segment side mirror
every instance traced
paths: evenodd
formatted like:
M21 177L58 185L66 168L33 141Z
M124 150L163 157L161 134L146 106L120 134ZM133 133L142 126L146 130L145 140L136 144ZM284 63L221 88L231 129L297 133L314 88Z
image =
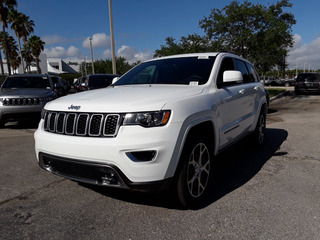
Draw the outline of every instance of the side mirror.
M237 83L242 83L243 81L243 77L241 72L239 71L235 71L231 70L229 71L225 71L223 74L223 82L226 83L236 82Z
M115 77L114 79L113 77L112 84L113 84L117 81L118 81L120 77Z

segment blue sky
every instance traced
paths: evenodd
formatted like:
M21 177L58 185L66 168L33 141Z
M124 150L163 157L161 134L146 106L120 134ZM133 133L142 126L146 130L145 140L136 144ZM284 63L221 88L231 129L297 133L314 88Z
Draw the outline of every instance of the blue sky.
M152 58L154 51L165 44L165 38L169 36L179 40L183 36L195 33L203 35L203 31L199 26L199 21L210 14L211 9L216 8L220 9L229 4L231 0L112 0L112 6L115 40L116 56L125 56L128 61L144 60ZM36 23L34 34L40 36L46 42L45 52L49 57L53 57L73 60L77 59L90 58L90 50L88 42L88 37L93 37L93 50L95 59L111 58L110 41L110 36L108 0L18 0L18 10L28 15ZM291 68L295 68L297 61L300 68L315 69L320 68L320 20L319 16L320 8L320 0L291 0L293 7L287 10L294 14L297 21L292 33L295 39L295 44L290 53L288 60ZM267 5L277 2L271 0L253 1L252 2Z

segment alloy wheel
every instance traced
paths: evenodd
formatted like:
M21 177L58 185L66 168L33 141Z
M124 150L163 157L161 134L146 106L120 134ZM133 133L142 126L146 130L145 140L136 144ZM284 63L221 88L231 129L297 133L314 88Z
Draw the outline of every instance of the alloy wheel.
M201 196L205 190L208 183L210 172L210 156L209 151L205 144L201 143L198 143L193 149L190 155L187 172L187 184L189 192L191 196L196 198Z

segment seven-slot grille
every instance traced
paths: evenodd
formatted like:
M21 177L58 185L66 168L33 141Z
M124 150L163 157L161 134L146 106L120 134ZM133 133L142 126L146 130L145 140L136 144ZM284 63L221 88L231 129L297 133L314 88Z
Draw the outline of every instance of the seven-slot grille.
M45 131L59 134L74 135L79 136L102 137L115 137L118 131L120 123L120 114L110 114L88 113L82 113L60 112L56 112L46 111L44 119L44 127Z
M40 98L7 98L3 99L3 105L6 106L13 106L30 105L40 105L42 103L42 99Z

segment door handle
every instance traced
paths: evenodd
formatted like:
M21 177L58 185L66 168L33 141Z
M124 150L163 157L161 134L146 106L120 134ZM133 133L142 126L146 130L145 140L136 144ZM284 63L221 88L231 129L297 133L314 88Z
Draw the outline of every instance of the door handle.
M244 94L245 93L245 89L241 89L239 92L240 94Z
M259 89L259 87L257 86L253 88L255 89L254 90L258 91Z

